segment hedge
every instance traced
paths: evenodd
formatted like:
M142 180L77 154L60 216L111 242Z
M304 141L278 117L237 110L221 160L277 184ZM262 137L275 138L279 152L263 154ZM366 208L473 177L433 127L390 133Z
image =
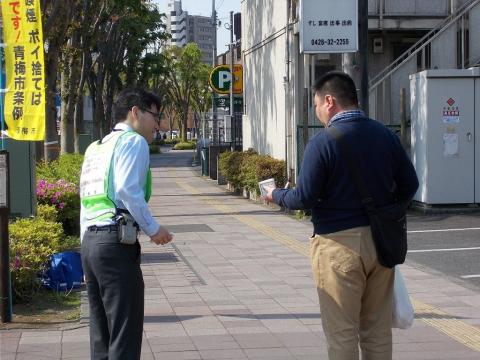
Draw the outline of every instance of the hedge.
M250 191L253 191L259 194L258 182L270 178L274 178L278 187L283 187L285 183L285 162L282 160L278 160L266 155L261 155L252 150L242 152L224 152L219 155L219 168L222 174L233 187L237 189L244 188Z
M196 142L191 141L189 142L178 142L173 148L173 150L191 150L196 149Z
M69 183L73 183L77 186L79 186L80 175L84 157L79 154L62 154L58 159L47 163L41 162L36 165L36 175L37 179L42 179L51 182L55 182L58 180L62 179Z

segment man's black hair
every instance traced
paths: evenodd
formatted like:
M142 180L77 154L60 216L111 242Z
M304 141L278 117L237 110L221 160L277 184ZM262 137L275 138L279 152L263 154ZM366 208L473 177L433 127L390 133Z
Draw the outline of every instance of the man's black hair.
M132 108L133 106L137 106L143 110L149 110L153 104L158 109L160 109L161 101L159 97L153 93L141 88L127 88L119 93L116 98L112 108L112 120L114 124L121 122L127 119L128 113Z
M329 94L335 97L340 106L358 106L358 98L355 83L349 75L343 72L337 71L331 71L320 77L316 82L314 88L315 92L322 96Z

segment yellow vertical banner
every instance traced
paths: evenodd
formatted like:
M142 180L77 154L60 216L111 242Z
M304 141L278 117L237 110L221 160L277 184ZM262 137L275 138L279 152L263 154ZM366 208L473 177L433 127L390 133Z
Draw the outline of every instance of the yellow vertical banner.
M8 136L16 140L35 141L45 140L45 84L44 49L40 5L40 0L1 0L2 10L3 30L5 49L6 88L4 114Z

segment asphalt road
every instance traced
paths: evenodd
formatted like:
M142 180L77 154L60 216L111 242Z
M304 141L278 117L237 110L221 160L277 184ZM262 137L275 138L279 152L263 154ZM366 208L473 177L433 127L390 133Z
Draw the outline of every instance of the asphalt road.
M408 217L408 230L409 252L407 256L407 262L431 270L442 273L454 281L465 285L470 288L480 291L480 214L428 215L415 214Z

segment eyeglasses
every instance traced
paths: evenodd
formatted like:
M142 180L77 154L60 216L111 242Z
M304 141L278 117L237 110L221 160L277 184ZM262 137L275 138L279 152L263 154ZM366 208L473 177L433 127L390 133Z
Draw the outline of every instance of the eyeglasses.
M154 117L156 120L157 121L161 120L160 119L160 113L153 112L147 109L143 109L141 110L149 113L154 116Z

